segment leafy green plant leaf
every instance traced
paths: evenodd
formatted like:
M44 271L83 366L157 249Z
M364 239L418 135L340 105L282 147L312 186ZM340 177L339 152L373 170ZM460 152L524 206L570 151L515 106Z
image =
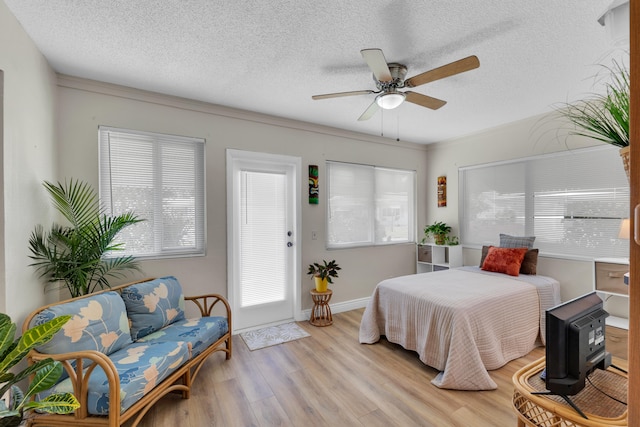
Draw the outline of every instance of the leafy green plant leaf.
M0 355L3 355L10 351L10 348L15 338L16 327L15 323L11 322L10 318L4 313L0 313Z
M24 401L24 395L22 391L18 386L12 384L11 389L11 397L9 407L9 409L14 410L20 410L20 403Z
M71 317L69 314L52 319L47 322L27 330L20 339L17 346L0 362L0 372L5 372L25 357L31 349L48 341L52 338Z
M23 418L19 411L0 411L0 427L16 427L21 425Z
M58 362L51 360L49 363L37 370L36 374L27 389L26 396L28 398L40 392L48 389L55 385L57 381L60 377L63 371L62 365Z
M0 396L4 394L12 385L17 383L27 378L32 374L36 372L46 366L50 365L54 363L53 359L49 358L37 362L15 375L12 373L8 373L5 383L1 389L0 387ZM0 377L0 383L2 380Z
M24 405L24 410L30 410L34 409L43 412L61 414L67 414L72 412L79 408L80 404L74 395L70 393L57 393L49 396L43 400L39 401L31 401Z
M605 84L605 93L594 93L589 97L578 102L561 104L556 108L557 112L575 127L569 131L569 134L589 137L621 148L629 145L630 72L614 60L614 67L604 67L609 74L610 82Z
M327 283L333 283L331 278L338 278L338 271L341 270L336 261L332 259L329 263L324 259L322 264L315 262L309 265L309 268L307 274L313 277L318 277L322 279L327 279Z
M0 401L0 426L19 426L22 422L25 411L36 408L45 412L68 413L78 408L79 404L76 398L70 393L60 394L54 394L39 402L29 400L31 396L48 389L54 385L61 375L63 368L61 363L49 358L33 363L25 369L15 374L7 370L22 360L33 348L50 340L72 316L64 315L50 320L40 325L35 326L24 332L22 336L8 347L0 361L0 396L11 390L9 402ZM24 380L35 373L26 394L15 384ZM0 329L7 326L7 318L12 325L8 316L0 314Z

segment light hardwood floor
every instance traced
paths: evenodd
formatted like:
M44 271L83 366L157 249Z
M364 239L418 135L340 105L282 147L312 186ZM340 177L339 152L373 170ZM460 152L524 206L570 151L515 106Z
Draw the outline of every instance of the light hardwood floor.
M415 353L383 340L373 346L358 343L358 331L363 309L334 315L334 325L322 328L315 327L306 322L298 323L312 335L304 339L250 352L241 337L233 336L233 357L227 362L221 353L210 357L197 378L190 399L184 401L177 396L166 396L147 414L140 425L144 427L267 426L404 426L429 426L516 427L516 417L511 406L512 387L511 378L517 369L543 356L543 348L537 348L525 357L512 361L500 369L491 372L491 376L498 385L498 390L480 392L458 391L438 389L430 383L437 371L422 364Z

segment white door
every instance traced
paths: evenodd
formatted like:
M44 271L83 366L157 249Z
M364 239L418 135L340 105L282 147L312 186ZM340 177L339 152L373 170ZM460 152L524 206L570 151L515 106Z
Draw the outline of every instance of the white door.
M300 208L299 189L300 158L227 149L228 255L228 293L233 315L233 330L237 331L292 320L299 309L298 294L300 276L299 267L300 251L298 247L299 212Z

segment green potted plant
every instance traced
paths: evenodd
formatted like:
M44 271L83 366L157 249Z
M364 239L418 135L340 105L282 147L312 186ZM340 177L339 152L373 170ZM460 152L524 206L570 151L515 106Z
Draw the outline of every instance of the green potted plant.
M307 274L312 276L315 281L316 291L321 292L326 292L328 287L328 283L333 283L332 278L338 278L338 271L341 270L335 260L328 262L324 259L322 264L316 262L309 265L308 273Z
M31 400L31 397L50 388L55 385L63 371L61 363L50 358L35 362L25 369L17 373L9 372L11 368L24 359L33 348L49 341L71 317L70 315L57 317L26 331L19 339L15 339L16 326L6 314L0 312L0 397L9 391L8 401L0 400L0 426L4 427L17 426L21 425L27 412L33 410L49 413L69 414L81 406L73 394L69 393L55 393L41 400ZM16 384L30 377L32 377L25 394Z
M121 243L114 243L114 239L121 230L142 220L130 212L115 216L108 216L100 206L97 194L87 183L72 179L68 182L55 184L45 181L43 185L49 193L54 206L70 224L68 225L53 224L47 233L41 225L36 226L29 239L29 245L33 262L30 266L35 267L37 272L49 282L63 281L72 297L84 295L109 286L108 278L121 276L128 270L138 270L137 262L133 256L107 257L109 253L124 249Z
M424 230L424 237L420 243L424 243L429 236L433 236L435 243L439 245L443 245L447 242L448 236L452 229L450 226L443 222L436 221L432 224L425 227ZM457 237L455 240L457 241Z
M605 67L609 74L610 79L604 86L604 93L596 93L586 99L573 103L562 104L556 108L557 112L575 127L569 130L569 134L584 136L595 139L620 148L620 152L627 175L629 174L629 134L630 76L629 71L615 60L612 68Z
M444 244L452 246L458 245L459 244L459 240L457 236L449 236L448 234L445 238L445 242Z

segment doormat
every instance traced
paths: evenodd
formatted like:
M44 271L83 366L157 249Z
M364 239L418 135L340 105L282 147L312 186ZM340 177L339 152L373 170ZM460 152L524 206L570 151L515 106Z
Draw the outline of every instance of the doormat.
M246 332L240 334L248 347L251 351L299 339L310 336L310 334L293 322L283 324L264 328Z

